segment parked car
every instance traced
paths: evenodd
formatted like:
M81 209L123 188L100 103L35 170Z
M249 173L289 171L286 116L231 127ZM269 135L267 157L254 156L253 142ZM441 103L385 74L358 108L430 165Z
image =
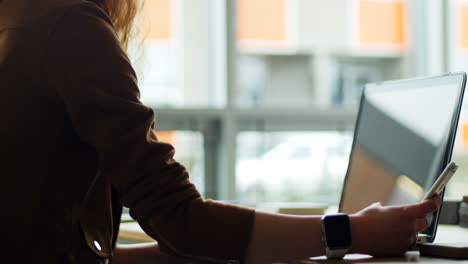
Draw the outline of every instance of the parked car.
M337 195L341 187L347 167L349 151L352 137L336 133L318 133L313 135L307 135L293 136L278 144L269 151L258 157L239 160L236 168L238 197L240 201L249 204L254 204L264 202L300 202L314 200L313 196ZM327 199L326 196L318 199Z

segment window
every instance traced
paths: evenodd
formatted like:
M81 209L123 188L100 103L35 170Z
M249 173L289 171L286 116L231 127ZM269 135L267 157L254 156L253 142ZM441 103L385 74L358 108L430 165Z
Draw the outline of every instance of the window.
M465 24L467 0L435 1L381 0L323 1L293 0L147 0L145 21L148 26L142 55L136 64L141 73L140 84L143 102L156 109L156 131L167 131L168 140L173 140L176 147L176 159L186 165L194 182L207 198L237 201L242 204L257 206L271 202L315 202L336 206L346 168L361 88L365 83L427 75L468 69L466 47L467 40ZM462 169L468 166L467 120L463 113L453 159L461 164L460 170L448 186L447 196L460 197L466 188L468 178Z
M168 0L152 0L145 2L144 12L141 17L142 33L144 37L143 50L140 57L136 57L137 65L140 70L140 88L143 102L161 108L175 108L194 107L198 108L211 107L217 107L223 104L224 100L220 95L224 94L225 87L217 85L216 79L219 69L217 65L218 53L214 52L217 48L216 39L220 37L217 30L213 30L216 21L215 4L205 0L184 1Z
M468 20L468 1L462 0L454 0L445 6L448 12L445 23L447 34L445 35L447 39L446 56L447 71L468 71L468 65L466 62L468 55L467 51L468 45L468 29L466 24ZM467 195L468 181L466 165L468 167L468 114L468 105L466 101L466 92L460 118L452 159L459 165L459 169L448 184L445 195L450 198L459 200L465 195Z
M160 141L173 145L176 150L174 157L174 159L184 165L190 175L190 179L201 193L204 193L205 185L203 176L205 173L204 171L205 165L204 142L203 137L200 132L186 131L156 131L157 136Z
M458 128L457 133L454 149L452 156L452 160L456 162L459 166L459 168L448 184L447 186L446 193L447 197L454 199L462 199L463 196L467 195L466 190L468 190L468 177L465 176L468 175L468 117L468 113L466 107L462 111Z

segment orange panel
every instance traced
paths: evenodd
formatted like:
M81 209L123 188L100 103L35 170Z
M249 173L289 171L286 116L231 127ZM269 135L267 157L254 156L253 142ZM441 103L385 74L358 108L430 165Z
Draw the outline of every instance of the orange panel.
M468 49L468 5L466 4L461 4L460 7L460 28L461 32L460 33L461 47L465 49Z
M239 40L286 40L286 23L285 0L237 0L237 36Z
M404 13L405 9L405 5L403 2L395 1L360 1L359 6L359 39L361 43L375 43L398 44L405 44L405 31L404 33L405 20Z
M462 129L463 139L463 144L464 148L468 148L468 124L466 123L465 122L462 126L463 130Z
M171 39L171 0L146 0L145 3L145 15L148 22L148 28L149 26L147 37L149 39Z
M153 131L156 135L159 141L173 145L175 144L175 136L176 132L174 131Z

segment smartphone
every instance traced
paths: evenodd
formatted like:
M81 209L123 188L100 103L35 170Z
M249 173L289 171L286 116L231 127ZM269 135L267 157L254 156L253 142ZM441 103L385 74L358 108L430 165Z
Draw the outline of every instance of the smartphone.
M442 191L450 179L458 169L458 165L454 162L450 162L447 166L442 172L441 174L434 183L426 194L423 199L424 200L428 199L436 195L440 195Z

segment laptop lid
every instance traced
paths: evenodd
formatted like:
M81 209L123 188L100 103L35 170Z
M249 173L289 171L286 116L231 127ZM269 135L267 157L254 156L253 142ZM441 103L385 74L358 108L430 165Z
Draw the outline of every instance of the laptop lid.
M466 80L466 73L453 73L440 76L426 78L402 80L368 84L363 88L350 157L341 197L339 212L354 213L376 202L381 202L385 205L405 205L419 202L435 180L450 160L456 132ZM427 241L432 242L435 237L439 215L439 210L434 213L429 227L420 234L427 236Z

